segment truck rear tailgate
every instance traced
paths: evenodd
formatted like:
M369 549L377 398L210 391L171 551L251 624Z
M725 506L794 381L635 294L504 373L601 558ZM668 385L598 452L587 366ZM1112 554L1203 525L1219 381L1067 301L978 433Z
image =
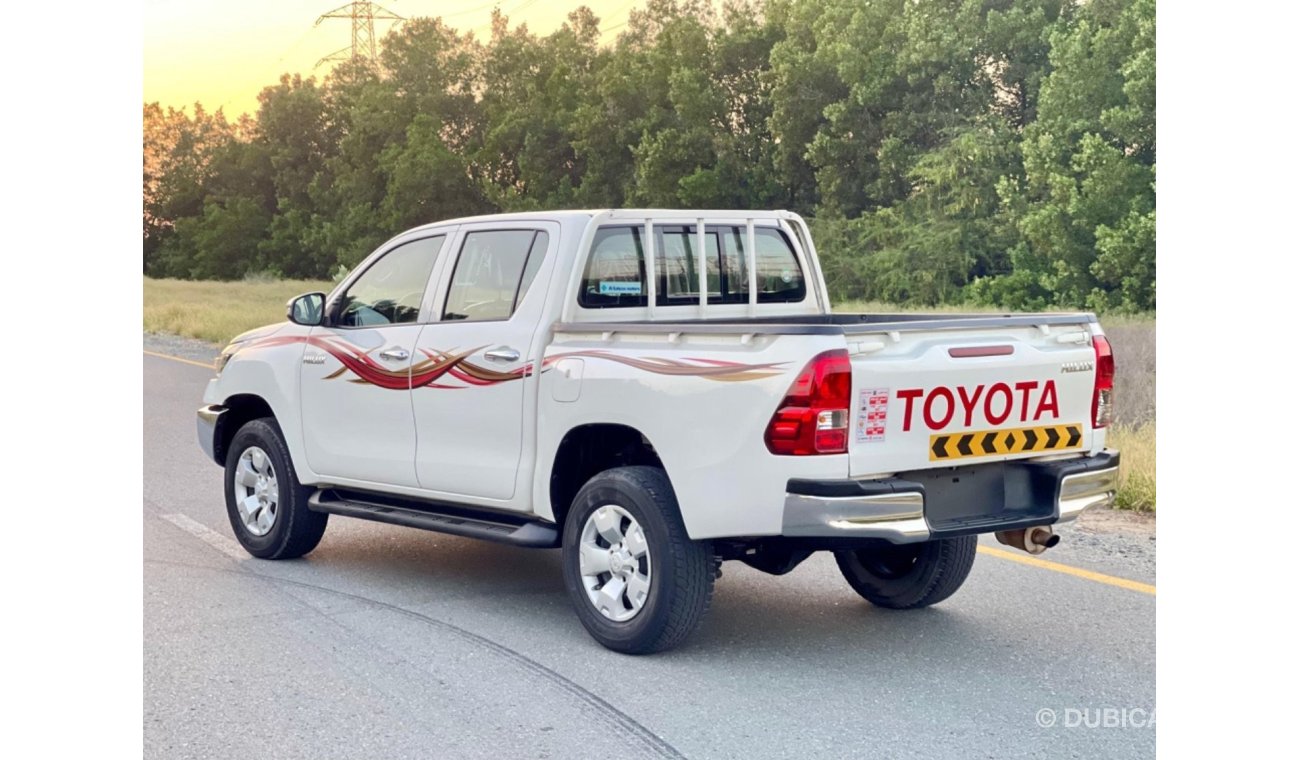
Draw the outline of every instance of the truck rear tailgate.
M988 319L973 319L964 327L960 318L912 323L896 330L889 325L846 327L853 373L853 405L849 446L851 478L1089 451L1094 441L1091 415L1095 368L1090 315L1082 315L1073 323L1054 314L1050 323L1035 324L1028 314L1001 323Z

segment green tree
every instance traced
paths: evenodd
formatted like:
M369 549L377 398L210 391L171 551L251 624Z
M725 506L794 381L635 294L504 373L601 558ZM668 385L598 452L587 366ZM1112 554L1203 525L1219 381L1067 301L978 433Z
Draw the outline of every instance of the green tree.
M1017 146L1024 122L1035 114L1040 83L1050 68L1046 52L1050 27L1062 20L1063 4L1052 0L939 0L860 5L849 1L795 7L789 16L801 25L772 50L779 102L772 130L782 138L777 163L797 177L799 163L806 162L817 186L816 212L834 244L819 246L829 267L845 280L831 287L844 295L928 304L964 299L970 278L1005 273L1011 262L1006 250L1019 240L1013 224L1007 219L997 187L1006 179L1024 175Z
M542 39L530 34L525 25L510 31L506 17L494 13L492 39L483 64L483 81L490 84L483 92L481 105L486 125L482 146L474 159L486 176L485 194L494 206L508 210L574 207L585 167L575 148L577 113L593 83L592 76L604 57L598 48L599 20L585 7L572 11L560 29Z
M166 265L168 275L197 279L238 279L250 271L250 254L265 235L270 221L270 215L250 198L235 198L223 203L210 199L204 202L202 214L181 219L176 222L176 234L166 242L160 254Z
M497 12L485 41L436 19L414 18L388 34L378 63L341 63L322 81L287 75L261 93L257 114L231 123L220 113L144 107L144 269L151 275L232 278L255 272L318 278L359 260L396 231L440 219L499 210L623 206L791 208L811 218L832 295L918 304L982 301L1015 308L1074 307L1149 309L1155 306L1154 0L724 0L648 0L610 47L599 46L601 22L589 8L577 7L558 30L541 37Z
M195 104L192 118L182 109L169 108L164 111L157 103L145 104L143 115L144 161L143 184L143 228L144 272L155 276L176 275L162 261L158 253L173 234L176 220L202 214L206 183L211 174L211 164L215 153L234 139L236 127L228 122L222 112L209 113L199 104Z
M1005 203L1011 208L1021 239L1011 252L1012 273L980 284L974 291L983 299L1020 306L1062 305L1145 310L1155 308L1155 121L1154 0L1095 0L1082 8L1073 21L1051 34L1051 72L1044 81L1036 120L1026 128L1022 145L1025 167L1024 181L1006 181L999 187Z
M387 175L387 190L378 210L386 228L395 232L435 220L486 212L491 209L479 193L480 188L471 178L467 159L451 150L442 139L441 125L429 116L422 114L417 116L407 129L405 141L388 146L379 157L379 168Z
M333 132L338 135L338 144L308 188L314 217L305 242L324 259L331 259L331 269L338 264L353 266L393 232L384 228L378 212L387 192L387 177L379 165L379 157L387 147L404 140L408 121L394 112L396 96L391 83L384 80L370 67L356 63L346 63L336 68L326 80L326 113Z

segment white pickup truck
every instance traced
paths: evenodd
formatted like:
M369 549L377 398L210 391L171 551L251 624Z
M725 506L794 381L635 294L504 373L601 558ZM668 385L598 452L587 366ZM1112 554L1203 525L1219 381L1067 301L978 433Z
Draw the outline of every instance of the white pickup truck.
M955 593L973 565L977 534L995 533L1002 542L1036 554L1060 539L1049 527L1114 499L1119 455L1105 448L1114 370L1110 347L1093 314L941 315L833 314L807 225L790 212L615 210L524 213L450 220L405 231L376 250L329 294L309 293L289 302L287 322L241 334L222 353L198 414L198 436L205 453L225 469L225 502L235 536L254 557L299 558L316 547L332 514L533 547L561 548L564 585L585 628L604 646L630 654L664 650L681 642L702 620L723 560L738 560L771 574L786 574L814 551L832 550L849 585L872 604L898 609L929 606Z

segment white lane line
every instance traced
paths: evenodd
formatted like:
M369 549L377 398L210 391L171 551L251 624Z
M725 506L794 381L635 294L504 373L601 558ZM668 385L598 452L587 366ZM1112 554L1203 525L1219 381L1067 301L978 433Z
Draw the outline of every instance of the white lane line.
M167 514L160 517L192 535L235 560L249 559L248 553L233 539L212 530L202 524L183 514Z

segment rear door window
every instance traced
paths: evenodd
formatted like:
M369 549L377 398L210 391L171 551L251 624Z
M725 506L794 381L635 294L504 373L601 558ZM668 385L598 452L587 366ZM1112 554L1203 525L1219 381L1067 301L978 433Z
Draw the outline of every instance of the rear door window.
M488 321L509 319L532 283L547 247L548 234L537 230L487 230L466 233L452 276L443 313L442 320Z

